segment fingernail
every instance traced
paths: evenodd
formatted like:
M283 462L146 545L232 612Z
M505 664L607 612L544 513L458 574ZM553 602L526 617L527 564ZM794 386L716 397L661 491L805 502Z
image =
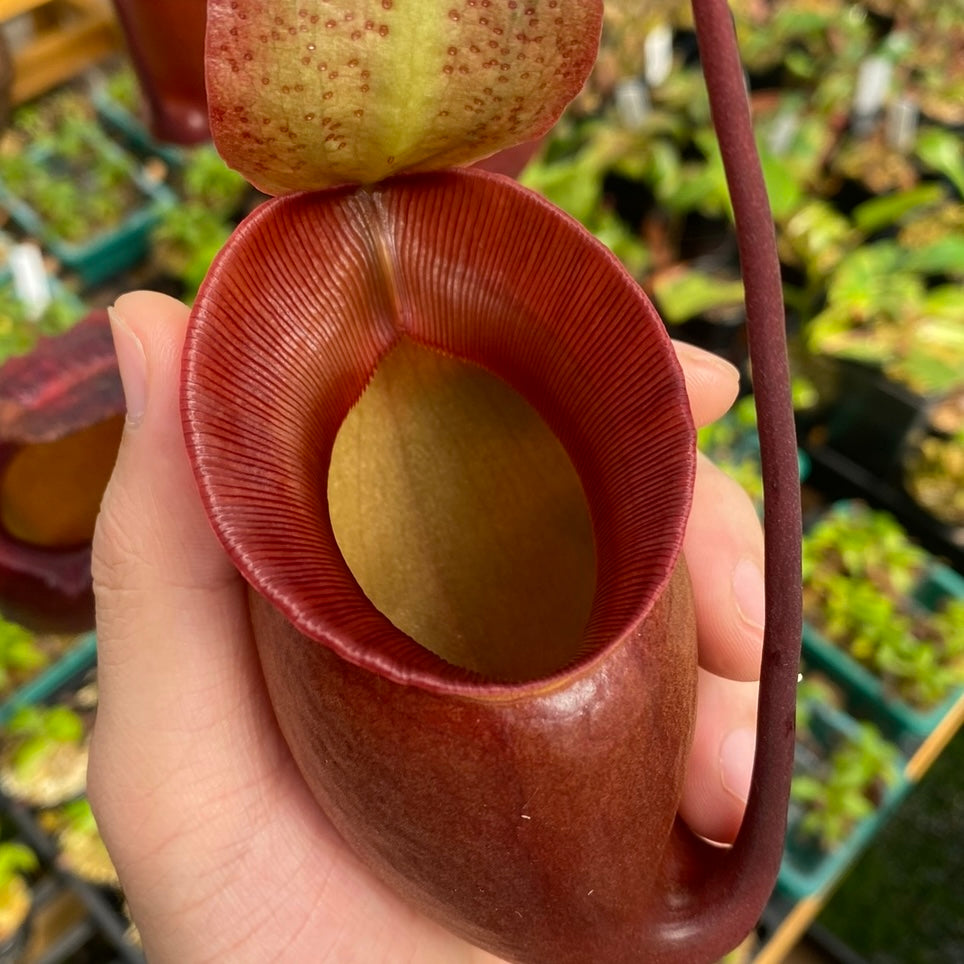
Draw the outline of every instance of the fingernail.
M146 356L142 344L134 332L112 306L107 309L125 397L128 425L136 426L142 419L146 408L147 390L147 367Z
M755 749L755 733L753 729L744 727L731 731L723 740L720 747L721 780L725 790L744 803L748 800Z
M685 357L686 364L691 370L695 368L700 370L714 380L721 378L734 382L739 382L740 376L739 370L728 361L717 355L684 342L676 342L676 349L678 354Z
M732 579L734 598L738 611L745 622L756 630L763 629L765 618L765 597L763 573L755 562L748 558L743 558L735 567Z

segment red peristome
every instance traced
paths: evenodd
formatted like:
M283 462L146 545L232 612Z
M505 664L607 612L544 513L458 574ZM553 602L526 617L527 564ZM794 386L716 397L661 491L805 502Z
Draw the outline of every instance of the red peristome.
M95 310L68 332L60 336L42 339L31 353L8 360L0 370L0 489L15 460L24 450L60 441L115 419L117 435L124 410L124 399L106 310ZM0 522L0 605L5 615L37 630L79 631L92 628L94 622L89 539L77 544L54 546L32 544L12 534ZM85 480L73 478L66 471L64 479L52 480L69 497L69 486L82 486ZM102 475L110 469L102 465Z
M695 467L692 426L681 373L664 328L648 301L614 257L575 222L529 191L495 174L454 171L398 178L371 190L341 189L271 201L245 222L220 254L195 303L185 351L183 413L189 450L213 526L246 578L305 633L358 664L396 680L444 690L477 690L479 684L418 646L393 627L361 594L334 541L322 485L335 434L384 353L404 337L482 366L503 379L533 405L565 446L586 490L597 544L599 589L583 645L586 666L637 621L664 588L680 551Z

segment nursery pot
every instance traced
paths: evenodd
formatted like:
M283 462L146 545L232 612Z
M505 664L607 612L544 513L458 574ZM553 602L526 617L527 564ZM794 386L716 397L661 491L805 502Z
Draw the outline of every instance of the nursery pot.
M96 310L64 335L42 339L31 353L8 360L0 370L0 607L6 615L37 631L79 632L94 627L94 608L90 565L93 528L100 501L115 460L123 423L124 400L106 311Z
M114 6L124 33L129 53L143 93L151 133L158 141L189 145L210 140L204 70L204 44L207 9L206 0L113 0Z
M512 960L544 962L714 960L737 943L756 921L780 863L783 822L753 803L734 849L712 847L690 833L676 815L693 727L697 670L693 605L681 549L695 470L694 433L682 376L666 332L647 299L611 254L562 213L508 179L478 171L451 171L273 199L244 221L215 262L195 302L183 359L182 412L188 449L211 524L247 582L252 623L271 701L292 754L322 809L371 869L422 910L475 943Z

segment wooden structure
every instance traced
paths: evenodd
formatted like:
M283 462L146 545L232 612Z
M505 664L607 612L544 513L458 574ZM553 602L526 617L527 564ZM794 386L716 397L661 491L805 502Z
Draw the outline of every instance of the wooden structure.
M5 25L19 17L29 18L22 43L15 36L8 38L13 64L13 76L10 100L15 105L31 99L72 78L122 47L122 35L108 0L0 0L0 21Z

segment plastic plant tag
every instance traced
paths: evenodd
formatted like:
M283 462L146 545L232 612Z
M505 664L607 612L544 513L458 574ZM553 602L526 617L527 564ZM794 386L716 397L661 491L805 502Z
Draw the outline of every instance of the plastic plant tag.
M37 245L30 241L13 246L9 253L9 264L16 296L23 303L27 317L34 321L39 318L52 302L52 292L40 249Z
M650 110L650 101L647 89L637 78L621 82L615 89L615 98L616 108L621 122L625 128L631 131L636 131L640 130Z
M889 146L902 153L908 153L913 150L917 140L920 110L916 102L908 97L900 97L891 104L887 113L886 139Z
M644 52L645 60L644 75L646 83L651 87L658 87L667 79L671 71L673 62L673 35L671 27L665 23L654 28L647 34L644 44Z
M893 63L885 56L872 56L863 61L859 67L852 106L852 112L856 128L860 134L869 133L869 127L874 117L885 103L890 87L893 70Z

